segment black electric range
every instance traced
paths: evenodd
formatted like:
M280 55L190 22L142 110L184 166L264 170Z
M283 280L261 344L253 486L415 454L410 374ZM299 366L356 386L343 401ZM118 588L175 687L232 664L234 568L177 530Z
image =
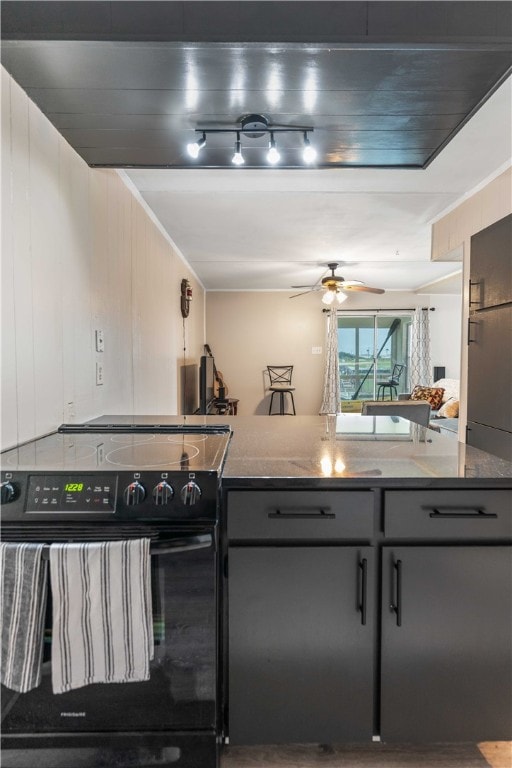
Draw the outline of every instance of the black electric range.
M59 695L53 693L51 682L51 640L52 632L51 589L46 613L45 638L41 684L22 695L2 685L2 764L7 768L43 763L50 768L65 768L78 763L85 768L114 765L122 767L176 764L184 768L218 768L221 725L219 701L219 589L218 524L220 477L230 437L230 427L195 424L95 424L64 426L57 432L1 453L2 539L7 543L42 542L46 544L109 541L144 537L150 539L152 598L155 645L149 680L143 682L87 685Z

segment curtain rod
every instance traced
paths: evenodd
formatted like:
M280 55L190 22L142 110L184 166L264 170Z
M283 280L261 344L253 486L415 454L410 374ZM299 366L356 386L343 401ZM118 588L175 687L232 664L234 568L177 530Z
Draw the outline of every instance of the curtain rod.
M361 313L374 312L394 312L415 311L418 307L414 308L405 308L373 309L337 309L337 312L357 312ZM435 307L421 307L422 311L423 310L435 311ZM322 312L330 312L330 309L326 308L322 308Z

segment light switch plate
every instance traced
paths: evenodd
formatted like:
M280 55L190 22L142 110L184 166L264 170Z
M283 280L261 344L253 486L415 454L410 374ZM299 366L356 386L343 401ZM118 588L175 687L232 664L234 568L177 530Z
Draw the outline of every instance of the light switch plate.
M97 386L105 384L104 383L104 382L103 364L97 362L96 365L96 384Z
M312 347L312 354L317 355L323 354L322 353L322 347L320 346L315 346L317 347Z
M104 335L102 330L97 330L95 331L95 335L96 351L99 352L103 352L104 350Z

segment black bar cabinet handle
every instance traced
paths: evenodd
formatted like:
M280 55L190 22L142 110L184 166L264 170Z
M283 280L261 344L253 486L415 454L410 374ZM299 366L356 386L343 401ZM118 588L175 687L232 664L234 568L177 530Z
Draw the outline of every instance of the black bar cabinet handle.
M394 587L395 601L390 605L390 609L396 614L396 625L400 627L402 624L402 561L398 560L393 564L394 574Z
M268 519L313 519L317 520L324 519L335 519L336 515L333 513L328 513L321 509L317 512L283 512L278 509L274 512L268 512Z
M363 558L359 563L359 568L361 572L360 580L361 590L361 595L359 604L359 608L361 615L361 624L366 626L367 620L367 559Z
M439 519L485 519L496 518L498 517L497 513L486 512L484 509L478 508L445 508L447 511L440 511L444 508L433 508L429 515L430 518Z
M467 331L467 344L475 343L476 341L477 340L471 338L471 325L476 324L477 324L475 320L474 322L469 316L468 318Z
M474 286L478 286L480 285L480 281L473 281L469 278L469 306L482 303L480 301L476 301L472 299L472 290Z

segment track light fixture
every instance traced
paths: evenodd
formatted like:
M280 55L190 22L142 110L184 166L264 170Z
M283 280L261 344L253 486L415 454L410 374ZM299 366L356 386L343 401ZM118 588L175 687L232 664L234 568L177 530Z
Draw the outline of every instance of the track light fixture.
M206 135L203 131L202 137L195 142L187 144L187 151L190 156L195 159L197 158L201 149L205 146L206 142Z
M269 135L268 150L266 154L266 159L269 164L276 165L281 159L281 155L277 148L275 135L282 133L303 133L303 141L302 159L304 163L310 164L315 162L317 154L308 137L308 133L312 133L314 129L310 127L300 126L282 126L276 127L270 124L268 118L259 114L250 114L239 118L237 127L229 128L195 128L196 133L202 134L201 138L195 142L187 144L187 153L196 160L200 151L205 144L207 134L236 134L235 151L232 157L232 163L238 166L243 165L245 161L242 154L241 137L252 139Z
M308 137L307 132L304 132L304 141L303 158L304 162L309 164L315 162L317 155L315 148L311 145Z
M276 148L274 136L273 132L271 132L270 135L269 147L267 155L267 159L269 163L273 165L278 163L280 159L280 155Z
M234 154L232 158L232 164L239 166L244 164L244 159L241 150L241 145L240 134L241 133L237 132L237 136L235 144L235 150Z

